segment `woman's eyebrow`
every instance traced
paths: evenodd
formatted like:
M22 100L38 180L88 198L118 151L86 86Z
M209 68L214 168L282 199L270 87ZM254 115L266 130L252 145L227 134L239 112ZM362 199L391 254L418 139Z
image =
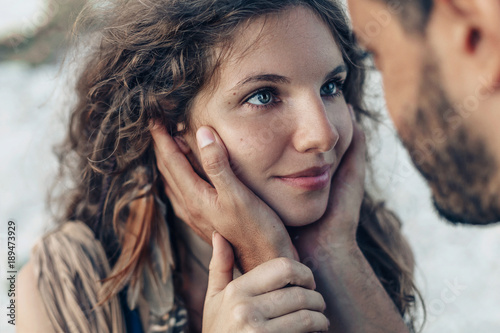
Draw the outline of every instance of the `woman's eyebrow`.
M344 73L347 75L348 69L346 65L344 64L342 64L338 66L326 75L325 80L331 79L339 74Z
M237 90L243 86L249 83L261 82L284 83L290 83L291 81L290 79L284 76L279 75L275 74L256 74L258 75L253 75L242 80L235 85L231 90L232 91Z
M250 83L261 82L266 82L286 84L290 83L292 81L288 78L277 74L257 74L248 77L238 82L230 91L238 90L243 86ZM326 76L327 79L331 78L339 74L347 71L347 67L344 63L336 67L330 72Z

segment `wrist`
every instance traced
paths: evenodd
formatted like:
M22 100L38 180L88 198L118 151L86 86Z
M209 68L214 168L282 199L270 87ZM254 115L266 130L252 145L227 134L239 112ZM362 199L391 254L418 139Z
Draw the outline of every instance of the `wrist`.
M298 256L289 236L287 232L270 235L267 235L263 233L258 233L263 237L246 238L233 245L237 259L245 272L246 272L263 263L275 258L283 257L298 260Z
M335 232L333 233L318 233L315 235L297 233L292 239L294 244L299 251L301 258L304 256L309 256L317 254L318 252L329 253L333 255L343 255L359 249L355 236L338 237Z
M323 237L316 240L318 241L313 243L312 242L301 244L300 249L298 246L301 262L313 268L325 267L325 263L328 266L337 266L347 264L354 258L364 257L356 241L355 240L333 241L327 237Z

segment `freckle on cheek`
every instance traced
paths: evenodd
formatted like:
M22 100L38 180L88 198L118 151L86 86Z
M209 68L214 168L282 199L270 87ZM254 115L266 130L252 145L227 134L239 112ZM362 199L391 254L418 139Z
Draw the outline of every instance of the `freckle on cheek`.
M233 95L236 95L236 93L233 93Z

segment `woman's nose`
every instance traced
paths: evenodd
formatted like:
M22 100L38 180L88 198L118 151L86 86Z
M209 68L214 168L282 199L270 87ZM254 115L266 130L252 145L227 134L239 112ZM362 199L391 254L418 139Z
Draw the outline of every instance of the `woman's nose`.
M301 105L297 111L297 124L296 131L294 135L294 145L297 151L302 152L319 152L321 153L331 151L336 145L340 138L338 130L328 117L328 113L321 96L316 96L313 98L309 98L305 101Z

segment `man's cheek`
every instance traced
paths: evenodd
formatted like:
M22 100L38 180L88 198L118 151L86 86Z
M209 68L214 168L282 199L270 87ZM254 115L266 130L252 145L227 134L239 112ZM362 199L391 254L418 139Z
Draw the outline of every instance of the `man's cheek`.
M398 97L397 89L395 87L389 80L384 80L385 97L387 109L396 128L397 129L402 127L403 120L404 114L403 110L404 108L404 100Z

